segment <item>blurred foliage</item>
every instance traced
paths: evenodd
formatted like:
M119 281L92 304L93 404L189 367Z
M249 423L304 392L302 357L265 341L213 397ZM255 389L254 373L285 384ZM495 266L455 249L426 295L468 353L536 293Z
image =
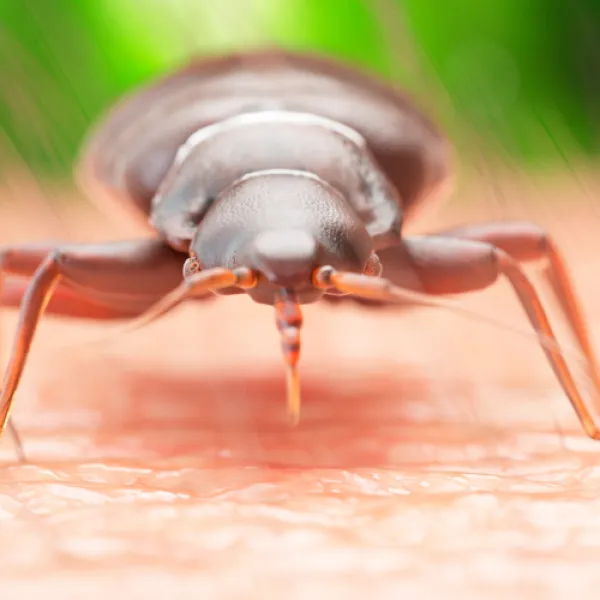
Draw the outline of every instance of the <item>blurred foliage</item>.
M0 0L0 163L6 164L19 157L34 169L63 175L72 163L88 126L122 93L196 55L263 45L275 45L323 52L347 60L401 83L439 118L465 154L487 150L497 156L531 166L598 154L600 147L598 108L600 97L600 2L591 0L280 0Z

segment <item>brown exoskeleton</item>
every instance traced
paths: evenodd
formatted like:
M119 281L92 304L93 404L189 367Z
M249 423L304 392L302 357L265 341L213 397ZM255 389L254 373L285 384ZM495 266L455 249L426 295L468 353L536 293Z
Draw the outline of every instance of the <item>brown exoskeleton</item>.
M422 237L404 237L403 224L437 193L450 176L450 149L444 137L397 89L348 67L317 57L286 52L262 51L215 58L194 63L124 99L90 139L79 170L84 185L142 219L155 234L151 239L96 245L24 245L2 249L2 274L32 277L22 301L17 334L0 399L0 428L9 424L9 412L38 321L48 304L49 312L79 316L154 319L187 298L218 294L247 293L255 302L274 306L288 372L288 406L293 421L298 419L300 398L297 370L302 319L299 305L347 294L373 305L403 301L425 303L428 296L465 293L491 286L502 274L510 281L537 332L550 342L543 349L589 436L600 440L600 431L576 387L535 290L518 262L545 258L565 316L577 338L597 389L596 364L582 314L558 249L546 233L532 223L503 222L471 225ZM50 301L53 291L67 299L58 305Z

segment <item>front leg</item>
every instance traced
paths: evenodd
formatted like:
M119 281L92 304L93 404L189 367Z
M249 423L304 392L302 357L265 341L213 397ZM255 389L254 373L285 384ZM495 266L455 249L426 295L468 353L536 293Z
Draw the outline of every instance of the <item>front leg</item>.
M564 313L570 328L587 356L593 356L593 348L581 306L567 269L566 262L557 246L547 232L537 225L527 222L499 221L468 225L439 232L435 234L437 236L484 242L492 245L502 250L519 262L526 262L542 260L546 262L544 274Z
M427 300L428 295L459 294L482 290L494 284L500 276L505 276L513 287L532 325L544 341L543 349L557 377L589 436L600 440L600 428L597 411L590 408L582 396L561 351L546 312L534 287L513 256L502 249L489 243L456 237L439 235L408 238L399 246L380 252L386 279L348 273L329 275L327 271L320 273L315 282L320 287L333 287L342 292L378 301L417 305L436 304ZM585 357L590 377L598 400L600 396L600 381L597 364L581 314L575 302L576 311L565 311L566 317L573 330L578 332L578 339ZM562 292L566 297L574 299L574 291L564 278ZM558 277L566 273L558 270ZM417 291L416 295L409 290Z
M501 250L518 262L528 262L542 260L546 262L545 274L548 282L559 303L569 327L587 357L595 356L581 305L576 293L562 254L555 243L543 229L533 223L523 222L500 221L469 225L441 231L426 237L432 240L447 240L452 245L452 240L460 240L485 243ZM452 294L465 292L461 263L457 262L451 267L448 263L440 272L434 281L424 280L418 270L421 251L415 246L412 257L405 244L393 247L389 247L378 252L383 268L383 274L395 284L432 293ZM433 245L443 243L432 241L428 254L428 261L433 250ZM471 280L472 284L477 280L477 273L472 271ZM408 245L413 245L418 238L412 238ZM462 273L455 276L456 268ZM438 252L444 253L443 246Z
M181 282L184 257L157 240L142 240L129 242L118 242L99 245L71 245L56 247L42 244L18 246L0 249L0 261L1 275L33 276L23 296L15 341L10 357L0 398L0 434L7 424L14 394L20 380L38 323L57 286L63 285L70 295L70 301L63 304L61 314L92 318L105 317L133 317L139 315L174 289ZM15 439L21 458L24 458L16 429L9 422L9 429ZM87 308L82 310L81 301Z

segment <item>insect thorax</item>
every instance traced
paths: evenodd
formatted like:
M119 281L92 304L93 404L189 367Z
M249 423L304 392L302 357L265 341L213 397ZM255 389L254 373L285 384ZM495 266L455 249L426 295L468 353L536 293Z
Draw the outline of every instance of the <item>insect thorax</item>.
M153 200L151 218L152 225L168 239L185 242L191 240L199 224L211 206L227 188L242 178L257 172L275 169L286 169L310 173L322 179L339 191L374 238L392 233L399 235L401 216L398 194L377 163L363 138L353 129L331 120L311 114L285 111L261 111L237 116L205 127L193 133L180 148L170 169Z

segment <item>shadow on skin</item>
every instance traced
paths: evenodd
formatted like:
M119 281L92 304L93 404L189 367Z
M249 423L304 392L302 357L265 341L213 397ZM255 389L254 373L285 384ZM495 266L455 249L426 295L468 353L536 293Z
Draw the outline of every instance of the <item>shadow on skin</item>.
M499 425L478 398L485 391L461 378L433 382L427 375L408 368L400 373L370 371L354 374L354 379L308 374L303 377L303 403L301 423L293 429L286 424L284 385L280 371L253 376L203 374L199 376L152 372L121 363L117 378L111 380L110 365L100 363L92 375L79 370L78 382L87 381L87 405L79 407L80 427L54 412L38 415L34 426L26 428L25 438L31 463L50 466L58 461L104 460L124 468L143 459L185 463L189 469L258 467L284 469L399 469L419 467L435 472L454 471L504 473L507 459L550 459L565 449L558 431L524 423ZM77 387L68 393L78 395Z
M125 392L132 400L127 413L104 414L102 429L96 432L94 445L102 452L102 447L117 443L120 435L135 436L141 452L165 457L179 455L195 457L199 466L229 466L256 465L282 468L291 467L348 469L365 467L388 468L408 462L426 462L430 457L424 453L419 459L418 447L440 437L440 425L433 422L418 423L419 407L431 400L427 382L405 372L400 380L391 381L389 374L367 373L352 383L308 375L303 378L303 404L300 424L292 429L286 424L285 389L280 373L263 376L195 377L145 376L138 372L129 372L120 379ZM464 431L453 433L443 425L448 442L464 444Z

